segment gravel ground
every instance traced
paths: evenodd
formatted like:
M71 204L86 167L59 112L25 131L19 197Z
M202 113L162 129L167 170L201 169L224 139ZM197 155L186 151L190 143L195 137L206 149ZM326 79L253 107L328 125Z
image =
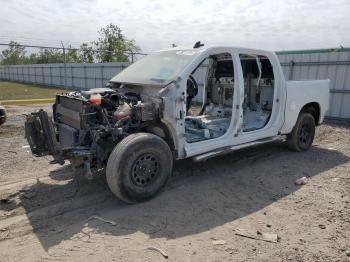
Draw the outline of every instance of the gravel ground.
M14 107L8 107L9 120L0 130L0 253L2 261L165 261L161 253L147 248L156 247L167 253L169 261L350 261L350 240L350 177L350 125L330 122L319 127L313 147L308 152L298 153L288 151L283 143L275 143L242 150L201 163L194 163L190 160L176 161L172 178L161 194L151 201L135 205L126 205L117 200L110 192L103 177L96 177L92 182L73 175L70 166L49 165L50 158L35 158L28 151L24 137L22 114L32 111L33 107ZM259 232L278 234L279 239L277 243L248 238L237 235L241 230L255 235ZM294 186L295 180L304 176L308 178L306 186ZM97 219L94 215L116 222L111 224Z

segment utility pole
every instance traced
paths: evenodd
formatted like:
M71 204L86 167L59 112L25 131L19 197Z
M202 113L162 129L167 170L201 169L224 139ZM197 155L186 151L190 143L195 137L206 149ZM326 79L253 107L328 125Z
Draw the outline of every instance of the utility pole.
M64 77L65 81L64 82L64 86L66 90L68 89L67 84L67 74L66 59L66 54L64 45L62 41L61 42L62 48L63 48L64 64Z

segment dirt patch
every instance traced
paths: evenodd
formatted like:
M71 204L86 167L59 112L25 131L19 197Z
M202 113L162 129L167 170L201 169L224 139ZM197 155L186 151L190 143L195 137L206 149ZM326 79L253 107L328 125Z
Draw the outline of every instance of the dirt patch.
M24 130L23 126L9 125L4 125L0 130L0 137L3 138L7 138L17 136L24 135Z
M3 261L35 261L50 260L73 261L159 261L166 260L161 253L149 247L159 248L169 256L168 261L350 261L345 252L350 249L350 214L349 209L350 193L350 125L331 122L318 128L314 145L310 151L302 153L289 152L283 143L275 143L247 149L200 163L185 160L176 162L173 175L166 188L153 200L138 205L127 205L117 200L110 192L102 175L91 181L76 177L69 166L48 165L50 158L36 158L27 152L20 115L31 108L21 107L10 113L9 122L0 128L0 200L0 254ZM251 232L256 235L260 232L278 234L279 242L273 243L236 235L238 229ZM307 184L302 186L294 185L295 179L307 176ZM91 218L97 216L113 223Z

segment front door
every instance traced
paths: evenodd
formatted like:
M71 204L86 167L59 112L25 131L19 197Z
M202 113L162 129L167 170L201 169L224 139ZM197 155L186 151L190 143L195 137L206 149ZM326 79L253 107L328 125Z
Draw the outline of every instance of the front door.
M193 65L184 79L186 79L186 93L184 127L185 125L185 146L186 156L191 156L203 153L232 144L237 133L240 113L241 109L239 105L241 100L241 92L239 86L240 79L239 74L235 65L239 64L238 57L235 53L227 49L217 48L205 54L198 64Z

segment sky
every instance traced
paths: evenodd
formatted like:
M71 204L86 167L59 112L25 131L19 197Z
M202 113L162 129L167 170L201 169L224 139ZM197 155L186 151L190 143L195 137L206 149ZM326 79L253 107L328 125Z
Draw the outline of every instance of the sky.
M214 0L210 1L198 0L177 0L173 1L163 0L74 0L0 0L0 43L7 42L12 39L22 43L56 46L60 46L60 40L75 47L79 46L83 42L89 42L95 40L98 36L97 31L110 23L118 25L128 39L134 39L144 52L148 52L171 47L173 43L180 46L192 45L199 40L207 45L225 45L257 48L271 50L285 50L326 48L343 46L350 47L350 0L344 0Z

